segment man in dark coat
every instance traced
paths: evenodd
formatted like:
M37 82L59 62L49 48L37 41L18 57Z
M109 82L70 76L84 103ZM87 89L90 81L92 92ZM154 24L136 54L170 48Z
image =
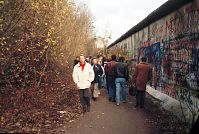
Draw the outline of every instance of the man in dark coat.
M115 91L116 93L115 88L115 81L114 77L112 73L112 69L116 64L117 63L116 60L117 59L116 55L112 55L111 57L111 61L106 64L105 68L105 72L107 79L108 92L109 96L109 101L115 102L115 97L116 95Z
M129 74L128 67L126 63L124 63L125 58L124 57L120 57L119 60L119 61L113 68L113 74L115 79L116 91L116 98L117 106L121 105L120 104L120 89L122 86L122 95L123 101L125 104L126 100L126 82L127 82L129 78Z
M145 98L146 86L147 82L151 79L152 75L152 70L151 66L147 63L145 62L147 61L146 57L142 57L140 63L136 65L135 70L133 77L133 82L135 85L137 89L136 99L136 103L135 107L141 106L139 107L144 108L144 102Z

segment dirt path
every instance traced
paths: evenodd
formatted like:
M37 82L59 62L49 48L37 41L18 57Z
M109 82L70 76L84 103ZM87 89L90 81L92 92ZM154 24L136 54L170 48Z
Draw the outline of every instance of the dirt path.
M134 108L134 104L135 100L127 96L127 103L121 103L121 105L116 107L115 103L109 102L107 98L106 90L102 90L100 98L95 102L91 100L91 110L90 112L83 115L77 120L68 124L69 127L65 128L62 129L62 132L66 134L156 134L156 133L153 127L146 123L146 118L143 112L143 109L139 109Z

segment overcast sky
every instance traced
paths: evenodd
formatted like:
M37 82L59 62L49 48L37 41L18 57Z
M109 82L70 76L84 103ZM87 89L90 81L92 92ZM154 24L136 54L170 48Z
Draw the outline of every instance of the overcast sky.
M90 10L94 18L94 26L98 37L99 36L104 36L106 31L111 34L112 39L110 40L110 44L131 28L142 20L153 11L159 7L161 5L167 1L168 0L75 0L78 1L82 1L88 4Z

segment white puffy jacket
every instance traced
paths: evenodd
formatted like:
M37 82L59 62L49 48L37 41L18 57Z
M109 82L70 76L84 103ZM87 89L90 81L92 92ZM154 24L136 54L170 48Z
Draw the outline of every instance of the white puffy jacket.
M82 69L79 63L76 65L74 66L76 67L74 67L72 76L74 81L76 84L78 89L85 89L90 87L91 85L91 83L94 79L94 72L92 66L88 63L85 64L83 72Z

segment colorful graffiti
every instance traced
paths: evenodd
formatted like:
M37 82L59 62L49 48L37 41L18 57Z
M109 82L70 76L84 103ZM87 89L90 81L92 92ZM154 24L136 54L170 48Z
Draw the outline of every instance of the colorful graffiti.
M197 50L198 44L198 34L194 34L194 36L192 35L188 35L177 37L168 41L163 43L164 44L163 47L167 47L169 58L168 58L170 66L170 77L171 75L170 79L172 79L175 83L175 84L184 86L190 88L188 89L197 90L198 88L197 80L196 78L197 70L199 67L199 63L198 58L199 60L198 53L198 48Z
M141 55L146 57L148 58L148 62L152 64L153 68L153 81L152 86L153 84L156 89L158 82L159 84L160 76L160 71L161 59L161 55L160 42L156 42L158 43L155 43L151 45L144 47L142 47L140 51L141 51L140 53Z
M142 29L131 35L132 41L130 41L133 49L129 50L129 47L123 49L134 52L133 53L133 58L137 58L138 62L141 56L145 56L148 58L148 62L153 66L153 77L151 85L156 89L161 91L173 97L177 96L176 95L176 86L180 86L184 89L191 91L196 91L199 95L199 0L189 3L173 12L150 24ZM125 40L115 45L125 44Z
M199 3L190 3L184 7L168 16L150 25L150 30L149 34L150 40L148 45L145 45L144 42L148 42L145 39L139 50L139 56L137 57L145 56L148 58L148 62L153 66L153 78L152 85L157 89L173 97L177 96L176 95L174 86L180 86L187 89L187 90L199 92Z
M162 46L160 42L158 42L153 44L145 47L140 48L140 56L145 56L148 58L148 62L153 66L153 80L152 84L154 87L159 89L171 96L175 98L175 91L176 90L172 89L172 85L176 85L180 86L185 87L190 90L199 91L199 77L198 79L199 71L199 32L198 34L194 33L196 34L185 35L181 35L172 39L166 40L162 42Z

